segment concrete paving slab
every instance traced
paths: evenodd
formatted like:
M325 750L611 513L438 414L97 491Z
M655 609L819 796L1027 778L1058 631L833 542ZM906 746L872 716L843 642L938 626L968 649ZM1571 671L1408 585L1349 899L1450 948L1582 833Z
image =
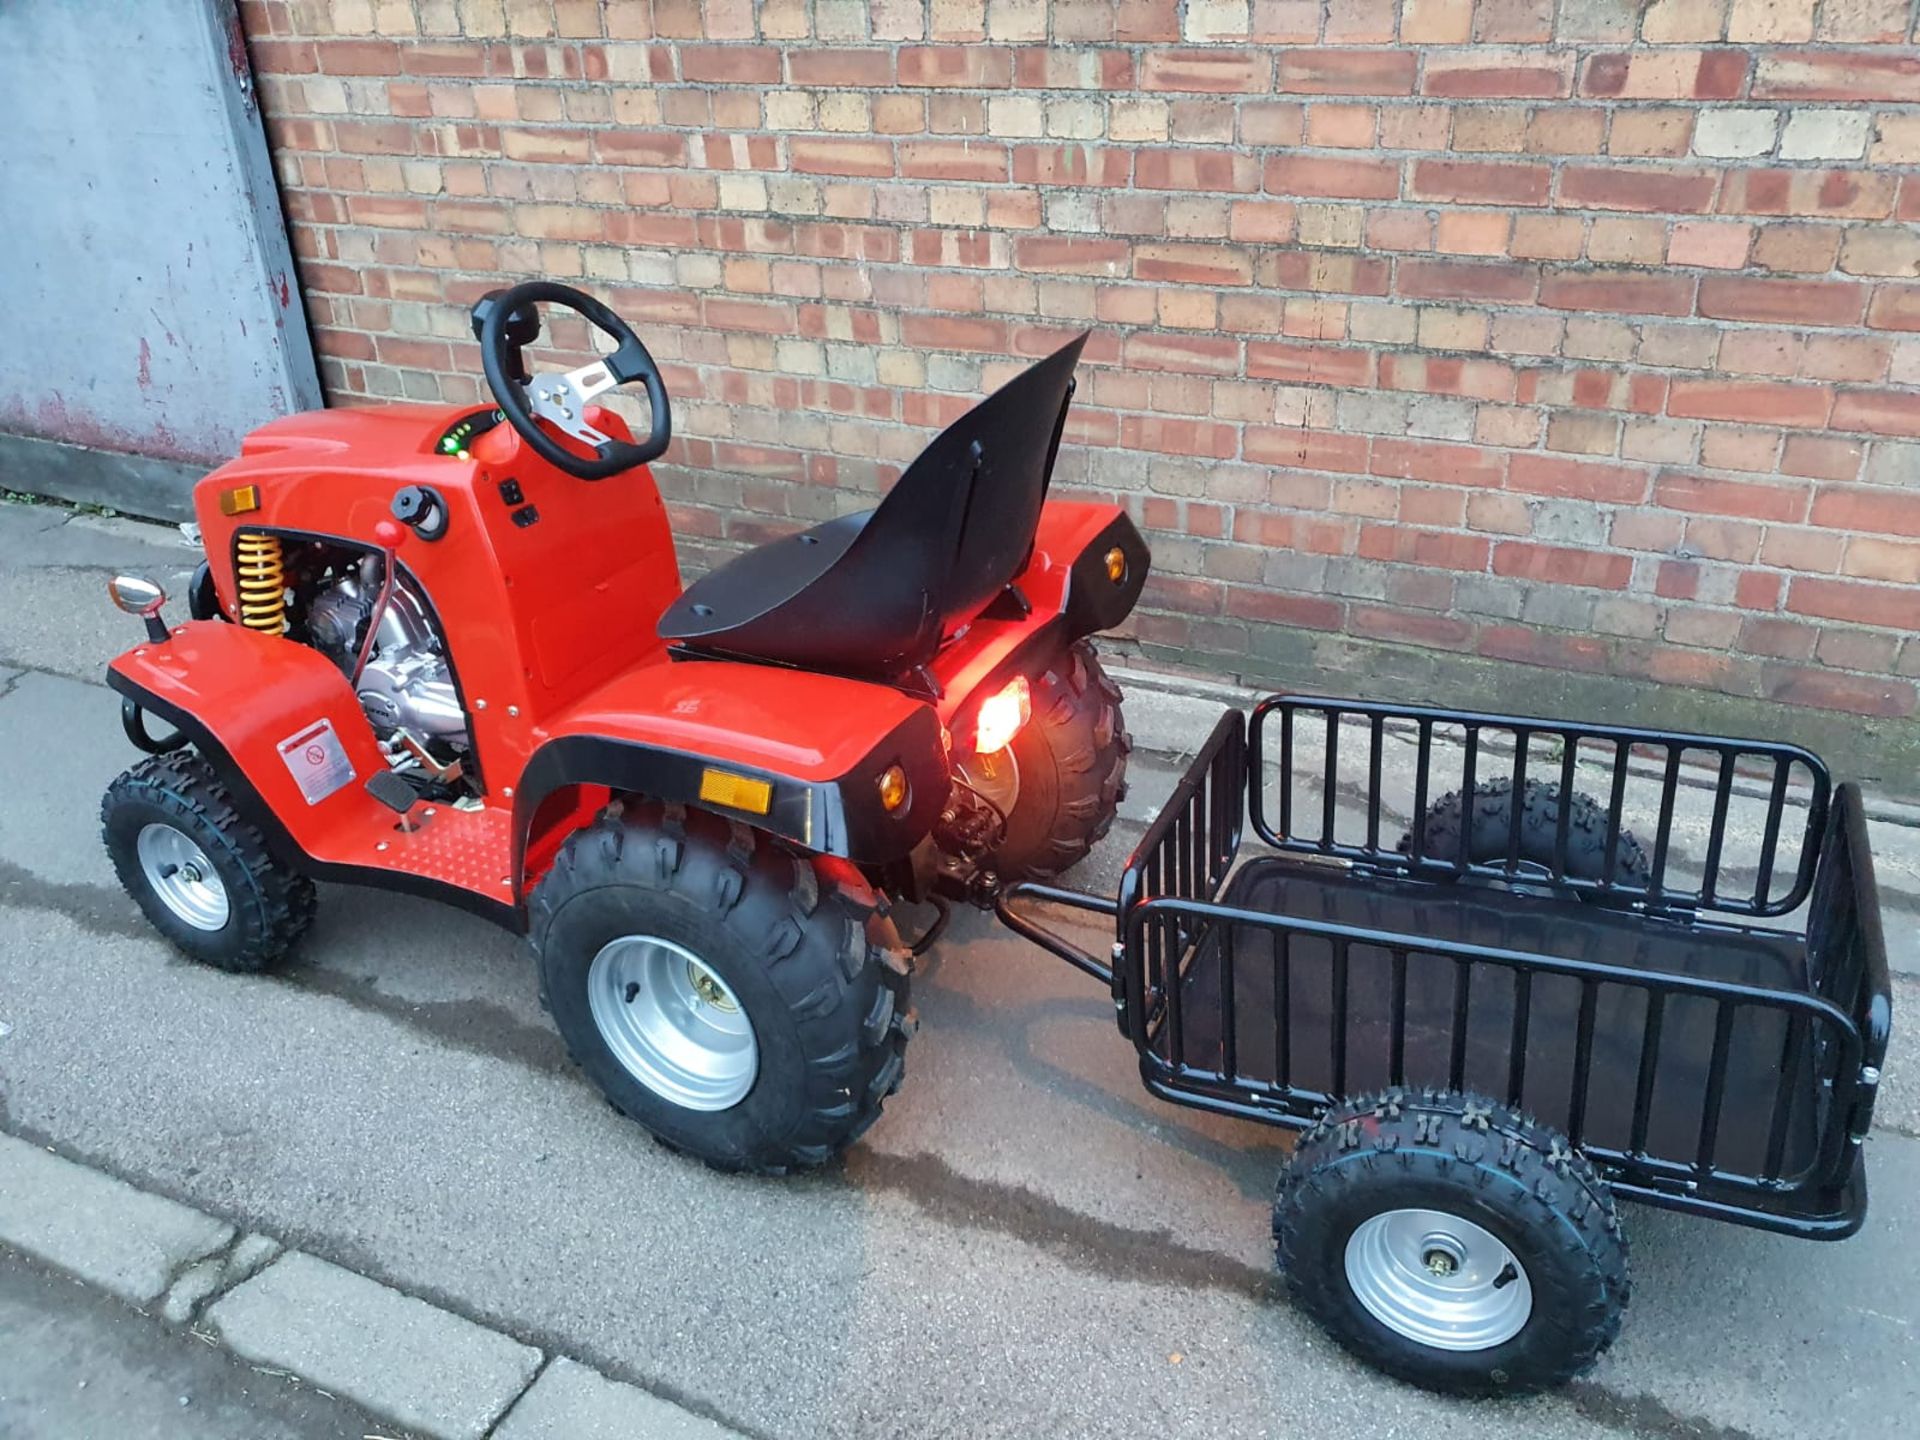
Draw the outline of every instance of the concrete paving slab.
M0 1249L0 1434L10 1440L357 1440L368 1435L403 1440L396 1427L339 1398L322 1394L287 1377L264 1374L224 1351L142 1314L104 1293Z
M175 1271L226 1246L235 1234L232 1225L174 1201L139 1190L9 1135L0 1134L0 1241L139 1305L161 1297Z
M523 1391L541 1364L541 1352L451 1313L297 1250L289 1253L215 1302L206 1315L207 1324L233 1351L254 1362L288 1370L315 1384L439 1440L479 1440Z
M560 1357L548 1365L493 1432L491 1440L668 1440L740 1440L739 1432L684 1410L644 1390L616 1382L575 1361Z

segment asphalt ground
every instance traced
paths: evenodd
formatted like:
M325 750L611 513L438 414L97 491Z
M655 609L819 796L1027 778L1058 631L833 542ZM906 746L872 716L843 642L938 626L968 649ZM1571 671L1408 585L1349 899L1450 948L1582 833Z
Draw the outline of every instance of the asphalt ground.
M320 921L281 974L240 979L186 963L154 935L116 885L96 836L99 792L133 759L100 667L139 632L104 603L103 580L115 568L145 568L177 582L194 557L166 531L78 518L45 506L0 509L0 1126L647 1388L752 1435L1351 1436L1355 1437L1826 1436L1887 1432L1891 1417L1920 1413L1920 1121L1898 1049L1869 1153L1874 1205L1864 1234L1842 1245L1813 1245L1652 1211L1628 1212L1636 1284L1624 1336L1589 1377L1557 1395L1491 1405L1442 1400L1385 1380L1346 1358L1279 1297L1271 1278L1268 1205L1286 1141L1275 1131L1170 1107L1146 1095L1100 988L976 914L961 915L914 982L921 1020L902 1093L841 1167L791 1181L726 1178L670 1155L610 1111L572 1070L540 1007L520 942L465 913L417 899L323 886ZM1175 767L1143 757L1127 817L1082 878L1106 884ZM1915 926L1901 911L1889 917L1910 952ZM1916 1013L1909 969L1895 1012Z

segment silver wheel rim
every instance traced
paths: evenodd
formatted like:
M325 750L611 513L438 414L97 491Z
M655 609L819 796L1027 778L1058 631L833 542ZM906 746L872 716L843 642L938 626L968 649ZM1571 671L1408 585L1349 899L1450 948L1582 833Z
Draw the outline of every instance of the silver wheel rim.
M715 972L684 947L659 937L638 935L612 940L597 953L588 972L589 1005L599 1033L613 1055L633 1077L663 1099L689 1110L722 1111L742 1101L757 1077L757 1044L753 1027L737 996Z
M149 887L175 916L196 929L214 933L226 927L230 917L230 903L226 889L205 852L180 829L159 822L146 825L136 837L137 857Z
M1532 1311L1531 1287L1525 1269L1504 1244L1482 1226L1446 1212L1424 1209L1397 1209L1374 1216L1355 1229L1345 1249L1345 1268L1349 1285L1366 1311L1398 1335L1440 1350L1466 1352L1489 1349L1509 1341L1526 1326Z

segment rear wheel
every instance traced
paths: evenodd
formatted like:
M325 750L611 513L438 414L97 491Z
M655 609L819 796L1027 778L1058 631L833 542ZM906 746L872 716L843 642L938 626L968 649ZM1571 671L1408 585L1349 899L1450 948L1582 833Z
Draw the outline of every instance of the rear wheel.
M1082 860L1110 828L1126 791L1126 768L1131 745L1121 711L1121 689L1104 673L1090 641L1075 641L1033 684L1031 718L1005 749L993 755L972 757L960 766L959 777L1006 816L1005 833L989 862L1003 880L1054 877Z
M189 956L219 968L241 972L258 971L280 960L310 925L317 905L313 883L284 864L270 851L259 831L240 816L223 785L203 757L182 749L144 760L114 781L102 800L103 841L122 883L158 930Z
M1505 777L1475 785L1470 803L1460 792L1446 794L1429 808L1424 821L1422 852L1428 861L1452 862L1463 853L1473 863L1504 863L1509 851L1516 800L1512 779ZM1606 809L1592 796L1576 790L1567 799L1568 823L1565 873L1578 879L1597 880L1607 876L1616 885L1637 889L1647 886L1652 870L1644 848L1631 831L1621 829L1608 870ZM1522 875L1550 876L1555 863L1562 788L1555 782L1527 781L1519 794L1520 825L1516 859ZM1413 852L1414 830L1404 833L1397 848L1405 855Z
M1586 1370L1617 1336L1628 1295L1627 1251L1609 1191L1592 1167L1560 1134L1505 1106L1463 1093L1394 1091L1338 1102L1302 1137L1279 1183L1273 1212L1277 1257L1295 1301L1349 1351L1392 1375L1433 1390L1470 1395L1517 1394L1555 1386Z
M723 1169L775 1173L822 1163L864 1133L900 1082L910 1028L906 961L891 925L858 899L822 881L814 867L705 812L670 813L651 805L625 815L609 814L571 837L530 902L544 998L577 1063L615 1106L667 1144Z

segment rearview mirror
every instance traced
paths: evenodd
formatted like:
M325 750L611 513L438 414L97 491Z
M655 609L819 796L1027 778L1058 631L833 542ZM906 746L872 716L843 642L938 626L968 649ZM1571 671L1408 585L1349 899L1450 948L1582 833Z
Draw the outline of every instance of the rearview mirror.
M157 614L165 603L167 597L161 586L151 580L137 576L115 575L108 584L109 595L115 606L124 612L143 618Z

